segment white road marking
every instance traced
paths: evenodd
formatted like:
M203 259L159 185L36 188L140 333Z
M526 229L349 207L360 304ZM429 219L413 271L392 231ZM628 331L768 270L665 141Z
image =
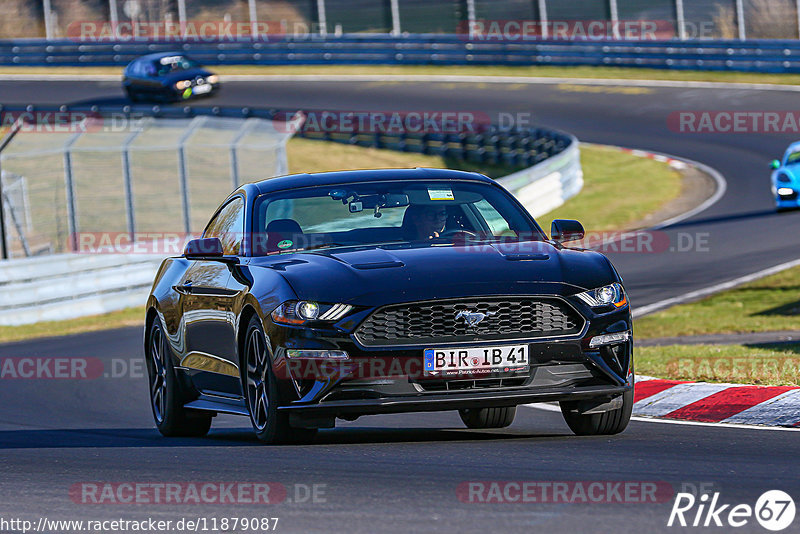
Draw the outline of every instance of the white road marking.
M746 89L750 90L800 92L800 85L789 85L754 83L742 83L666 80L544 77L458 75L437 75L357 74L353 75L333 74L284 74L280 75L260 74L237 75L236 74L219 75L222 81L264 82L269 81L313 81L358 82L383 81L398 82L435 82L547 85L569 84L586 85L653 87L706 89ZM121 75L85 74L0 74L0 81L78 80L83 81L94 81L121 80ZM125 67L120 65L121 70Z
M633 309L633 316L636 318L669 307L689 301L694 300L753 281L769 276L800 265L800 260L793 260L788 262L728 281L710 286L675 297L667 299Z
M752 430L779 431L800 432L800 428L762 426L750 424L730 423L723 422L713 423L673 419L667 419L651 417L632 416L630 421L657 423L696 426L703 426L719 428L728 428ZM533 404L526 404L521 406L551 412L562 412L557 404L541 403L535 403Z

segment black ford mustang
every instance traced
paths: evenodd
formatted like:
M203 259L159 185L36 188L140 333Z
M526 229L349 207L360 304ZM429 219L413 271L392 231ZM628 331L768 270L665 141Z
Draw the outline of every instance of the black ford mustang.
M210 220L201 239L188 242L184 256L166 259L158 272L147 305L145 347L153 413L158 429L165 435L205 435L216 413L248 415L259 438L269 442L309 439L319 428L332 428L336 418L352 420L362 415L418 411L457 410L469 428L502 428L512 423L518 404L558 400L568 426L577 434L615 434L627 427L633 403L632 319L618 273L601 253L563 247L562 243L583 238L583 227L575 221L554 221L550 240L514 197L493 181L478 174L444 170L417 169L338 172L280 177L242 186L227 199Z

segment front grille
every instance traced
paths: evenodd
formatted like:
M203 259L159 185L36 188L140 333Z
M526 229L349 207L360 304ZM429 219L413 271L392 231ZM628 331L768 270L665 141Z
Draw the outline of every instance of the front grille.
M386 346L420 344L437 344L466 341L553 337L580 333L584 325L584 318L563 299L552 297L491 297L434 301L387 306L376 311L357 328L355 335L358 341L364 346ZM461 312L482 313L487 316L475 326L468 326L464 318L455 319Z

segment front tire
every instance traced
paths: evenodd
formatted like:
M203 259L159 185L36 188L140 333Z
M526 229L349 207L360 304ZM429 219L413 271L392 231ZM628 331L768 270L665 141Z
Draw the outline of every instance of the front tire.
M577 435L612 435L620 433L625 430L630 420L634 401L634 391L631 389L622 395L623 405L619 408L598 414L580 414L574 410L574 403L566 402L560 403L562 413L569 428Z
M210 429L212 416L201 412L186 410L183 406L183 402L163 327L161 325L159 319L155 319L150 329L148 340L147 357L147 366L149 383L151 406L156 427L163 436L170 437L201 437L206 435Z
M504 428L512 424L516 413L516 406L510 407L496 407L476 409L467 409L459 410L459 415L466 426L471 429L481 429Z
M266 443L302 442L313 438L317 430L290 427L288 415L277 409L279 397L277 380L272 369L272 359L260 321L255 315L249 322L245 339L242 370L242 377L244 394L252 425L258 439Z

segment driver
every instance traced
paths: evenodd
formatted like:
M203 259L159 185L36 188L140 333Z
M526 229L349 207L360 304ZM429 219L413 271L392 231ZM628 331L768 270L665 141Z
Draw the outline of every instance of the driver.
M427 240L440 237L444 231L448 216L447 207L440 205L413 205L408 207L404 216L404 221L403 225L406 235L405 237L410 240Z

